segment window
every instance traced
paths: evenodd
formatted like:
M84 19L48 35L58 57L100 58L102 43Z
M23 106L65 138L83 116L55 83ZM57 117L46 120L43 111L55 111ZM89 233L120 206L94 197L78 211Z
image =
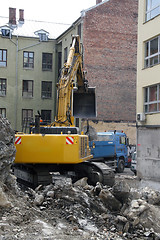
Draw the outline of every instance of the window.
M42 29L34 32L35 35L39 36L40 41L48 41L49 32L46 31Z
M51 123L51 110L41 110L41 117L44 123L48 124Z
M4 117L5 119L6 115L6 109L4 108L0 108L0 116L1 114L3 118Z
M113 135L111 134L97 133L97 141L113 141Z
M67 61L68 50L67 47L64 49L64 63L68 62Z
M42 70L52 70L52 53L42 53Z
M22 86L23 84L22 89L22 96L28 98L33 97L33 81L31 80L23 80Z
M2 37L11 38L12 32L14 30L6 25L5 26L1 26L0 29L2 36Z
M160 63L160 36L157 37L145 43L145 66L146 68L149 67L153 66L159 63Z
M5 79L0 78L0 96L6 96L7 80Z
M42 81L42 88L41 97L44 98L51 98L52 96L52 82Z
M29 125L33 120L33 110L31 109L22 109L22 123L23 129L25 127L29 127Z
M47 37L46 33L40 33L39 35L40 41L48 41L48 35Z
M125 146L126 142L126 138L124 137L120 137L120 144L124 144Z
M147 21L151 19L160 14L160 0L146 0L146 21Z
M6 67L7 65L7 50L1 49L0 50L0 67Z
M2 29L1 32L2 32L2 36L5 37L10 37L11 34L9 29Z
M151 87L146 87L144 90L144 105L145 113L149 113L158 112L160 111L160 85L158 84L159 85L149 86Z
M23 52L23 67L26 68L34 68L34 52Z

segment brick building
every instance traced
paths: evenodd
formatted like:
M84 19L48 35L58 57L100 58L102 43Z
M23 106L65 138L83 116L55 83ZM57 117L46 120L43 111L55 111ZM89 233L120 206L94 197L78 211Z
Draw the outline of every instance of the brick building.
M90 85L96 86L97 100L97 120L120 122L118 121L129 122L135 122L136 118L136 63L137 41L137 26L138 4L138 0L131 1L129 0L107 0L105 1L97 1L97 5L82 12L83 20L83 35L84 57L84 63Z

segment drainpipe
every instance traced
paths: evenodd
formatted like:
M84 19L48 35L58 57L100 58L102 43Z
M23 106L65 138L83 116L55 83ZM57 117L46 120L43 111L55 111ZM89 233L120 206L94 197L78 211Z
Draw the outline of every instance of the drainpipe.
M17 130L17 110L18 96L18 36L17 34L16 49L16 76L15 91L15 130Z
M17 39L15 43L11 38L11 37L10 35L10 40L16 47L16 77L15 81L16 79L15 84L15 111L14 109L15 116L15 120L14 129L16 132L17 128L17 110L18 96L18 36L17 34Z

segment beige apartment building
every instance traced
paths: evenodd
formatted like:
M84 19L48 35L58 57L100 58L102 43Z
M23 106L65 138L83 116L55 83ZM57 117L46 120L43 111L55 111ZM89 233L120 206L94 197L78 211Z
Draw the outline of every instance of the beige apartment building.
M19 9L19 19L16 18L16 8L9 8L9 18L4 18L0 17L0 114L8 118L14 130L23 131L33 119L35 114L39 111L43 120L44 121L49 123L54 120L55 111L56 89L56 85L58 76L57 69L57 61L60 69L62 65L62 46L57 45L57 40L55 39L71 26L70 25L26 20L24 18L24 11ZM59 55L57 55L58 50L59 49Z
M137 158L138 162L137 167L138 171L138 175L140 178L158 181L160 180L160 114L160 27L160 0L139 0L138 27L138 41L137 64Z

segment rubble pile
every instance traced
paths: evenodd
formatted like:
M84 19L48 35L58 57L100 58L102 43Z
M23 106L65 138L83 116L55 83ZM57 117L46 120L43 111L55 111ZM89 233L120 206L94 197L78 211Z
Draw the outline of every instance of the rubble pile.
M135 239L139 240L150 239L160 239L160 195L159 193L148 188L139 191L135 199L135 189L130 189L125 182L118 183L112 188L97 183L95 187L88 185L86 179L82 179L74 184L72 184L71 179L65 178L57 175L52 185L44 186L38 186L35 190L28 188L22 191L19 190L19 194L17 194L17 202L14 201L11 207L3 208L2 220L0 222L0 232L3 239L69 239L77 240L80 239L120 239ZM122 190L122 186L128 190L124 192L124 195L117 198L118 188Z
M130 239L139 240L156 240L160 239L160 192L154 190L147 187L143 189L131 188L125 180L125 177L121 180L117 178L115 184L112 188L98 183L94 187L87 184L87 178L83 178L72 185L71 179L59 175L58 173L53 175L53 183L47 186L38 186L35 190L18 186L13 175L10 173L10 166L15 157L14 138L14 134L9 125L7 120L0 118L0 209L0 240L9 240L13 239L34 240L50 239L59 240L80 240L84 239L93 240L114 240L126 240Z
M14 139L14 131L11 129L10 124L7 119L5 119L0 116L0 207L7 207L11 206L11 202L9 202L6 193L8 188L12 189L12 191L14 187L13 186L16 181L14 177L10 174L10 169L12 162L13 164L15 154Z

